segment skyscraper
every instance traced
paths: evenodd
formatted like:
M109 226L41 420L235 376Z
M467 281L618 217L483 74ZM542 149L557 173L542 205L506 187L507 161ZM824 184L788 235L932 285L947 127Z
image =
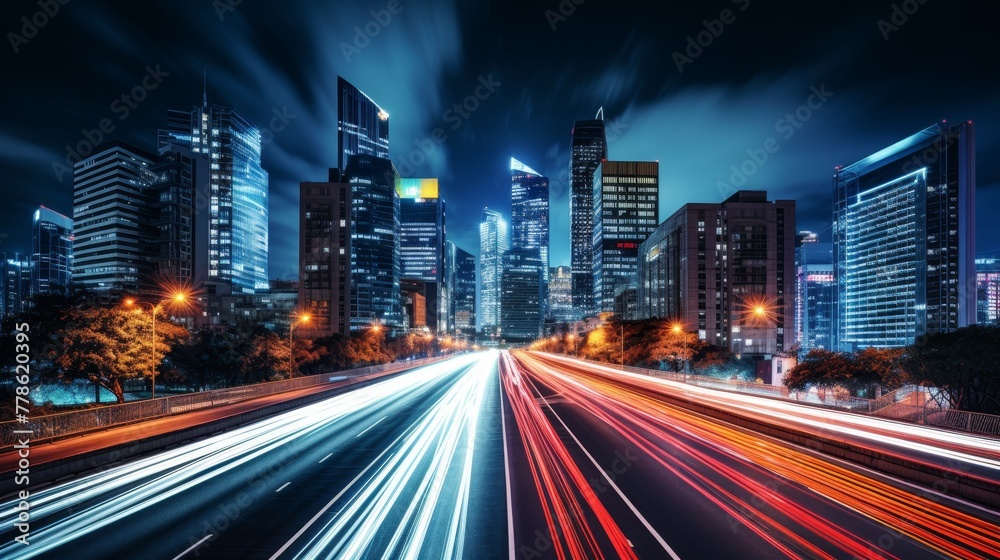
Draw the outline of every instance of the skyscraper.
M479 331L485 334L494 334L500 325L501 297L503 266L503 256L508 249L508 224L498 212L484 208L480 228L480 235L479 310L477 317L479 324Z
M803 231L795 251L795 320L794 324L795 340L800 346L800 351L804 353L814 349L832 349L832 324L834 295L836 284L833 274L832 243L821 243L815 234Z
M1000 260L993 258L976 260L977 276L977 324L983 325L1000 323Z
M539 259L535 250L511 249L503 254L503 269L501 279L501 306L500 322L502 338L506 340L528 341L538 338L542 332L542 298L543 290Z
M458 332L473 335L476 329L476 261L475 256L458 247L452 241L446 241L445 260L445 276L443 293L446 293L447 311L444 315L446 323L445 329L450 332Z
M21 312L25 309L29 299L31 278L31 270L30 263L26 256L15 253L0 253L0 318L10 316Z
M396 184L396 192L400 199L400 233L401 279L423 281L423 293L426 298L426 325L432 330L439 330L440 294L442 283L445 236L445 201L439 197L438 180L433 178L399 178Z
M659 162L604 161L598 167L593 177L594 225L592 241L592 269L594 304L597 311L614 311L615 292L621 285L634 286L638 267L638 246L658 227Z
M549 179L511 157L511 249L536 252L543 268L542 272L543 282L548 282L549 254Z
M571 133L570 178L571 267L572 271L572 289L573 307L580 316L592 315L594 311L593 253L592 248L594 225L594 202L593 195L594 173L600 163L608 157L607 143L602 109L593 120L582 120L576 121Z
M637 301L639 318L666 318L679 321L687 332L697 332L700 339L729 349L738 354L764 357L788 349L793 342L795 202L790 200L768 201L765 191L739 191L721 203L689 203L667 218L640 247Z
M572 281L571 268L567 266L558 266L550 269L548 288L548 307L549 319L556 323L565 323L572 322L575 318L572 300Z
M404 328L400 285L400 199L396 191L398 175L394 166L388 159L363 154L349 156L346 171L346 180L351 186L351 276L350 323L352 331L361 330L377 321L391 328Z
M951 126L942 121L848 166L838 167L833 177L834 203L833 215L834 273L838 283L835 308L834 346L845 352L866 347L902 347L913 343L920 335L954 330L976 322L974 245L975 187L975 139L972 121Z
M117 142L95 149L95 153L74 165L74 242L73 277L74 283L94 290L107 290L116 289L133 292L139 291L140 284L151 276L152 252L151 207L153 200L150 187L155 177L150 170L156 156L123 143Z
M158 161L149 168L155 177L149 189L152 197L152 225L155 233L152 242L153 271L158 281L167 285L200 287L209 279L209 270L211 174L209 153L195 152L189 148L171 144L160 148Z
M349 157L353 155L367 155L383 158L389 158L388 142L389 126L388 113L361 91L343 78L338 76L338 140L339 152L336 165L342 170L346 169Z
M300 278L298 286L298 306L312 317L310 321L301 325L301 329L317 336L328 336L334 334L347 335L350 330L351 290L351 248L352 230L351 185L342 181L338 170L332 168L328 182L304 182L300 184L299 231L299 262Z
M31 295L54 293L64 294L68 292L72 280L73 244L73 222L71 218L42 206L34 212L32 224L33 230L33 248L31 262Z
M202 106L186 111L169 110L167 128L159 131L159 146L163 148L171 144L191 149L195 154L204 153L210 156L209 234L208 281L230 284L233 293L251 294L268 289L268 174L261 166L262 140L260 130L231 108L215 105L209 106L205 100Z

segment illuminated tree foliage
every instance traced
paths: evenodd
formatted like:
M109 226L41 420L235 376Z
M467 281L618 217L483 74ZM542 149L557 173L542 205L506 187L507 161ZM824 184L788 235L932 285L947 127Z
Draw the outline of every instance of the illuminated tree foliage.
M877 398L879 390L887 391L899 388L908 380L900 364L903 353L901 349L868 348L852 354L834 352L821 349L811 350L802 361L786 374L784 384L792 390L803 390L813 386L820 388L830 388L841 387L846 389L854 396L869 398Z

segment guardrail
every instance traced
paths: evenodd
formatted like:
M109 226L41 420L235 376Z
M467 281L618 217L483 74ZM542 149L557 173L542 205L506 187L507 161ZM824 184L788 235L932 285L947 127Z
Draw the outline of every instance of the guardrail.
M692 374L642 368L602 362L578 357L572 357L578 360L616 369L702 387L779 398L805 404L811 404L841 409L862 414L973 433L1000 436L1000 416L942 408L937 397L941 389L912 385L908 385L875 399L845 396L832 389L814 392L790 391L785 387L743 381L727 380ZM913 398L914 394L919 394L923 405L907 404L906 400Z
M29 418L28 422L9 421L0 423L0 449L8 448L26 435L14 431L28 431L30 440L35 441L68 436L104 428L132 423L205 407L216 406L339 381L349 378L420 366L446 359L449 355L379 365L262 383L124 403Z

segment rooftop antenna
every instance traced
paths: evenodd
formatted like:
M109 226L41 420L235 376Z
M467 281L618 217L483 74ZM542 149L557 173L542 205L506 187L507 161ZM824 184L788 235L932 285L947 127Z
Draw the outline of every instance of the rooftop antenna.
M206 67L203 67L203 107L207 109L207 71Z
M601 106L598 111L595 117L595 119L599 119L603 121L604 119L603 110L603 106Z

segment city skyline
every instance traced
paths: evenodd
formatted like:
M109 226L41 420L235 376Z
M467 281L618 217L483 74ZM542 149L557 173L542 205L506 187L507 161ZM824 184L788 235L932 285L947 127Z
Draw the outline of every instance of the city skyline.
M207 5L202 16L163 10L162 31L142 22L129 6L110 2L83 13L66 7L33 37L7 51L11 69L26 78L21 91L4 93L13 105L28 107L11 115L3 138L8 202L2 210L0 251L29 253L32 211L41 205L71 215L71 173L58 176L68 154L99 134L106 141L123 141L152 152L167 109L191 105L207 85L207 101L232 107L262 131L262 166L270 176L270 278L296 276L298 183L322 175L335 163L337 75L342 75L392 114L394 142L389 154L404 176L438 177L453 218L448 236L461 248L477 250L476 221L481 207L507 208L500 179L511 154L530 161L540 174L551 177L551 266L569 265L568 169L571 125L604 107L610 159L660 160L660 216L668 216L687 201L720 201L740 188L766 189L775 197L796 199L799 225L829 240L832 171L943 119L976 121L978 152L987 154L998 145L1000 123L987 104L997 90L996 78L980 72L960 53L977 46L977 21L951 26L967 12L924 4L895 30L878 24L891 19L891 6L769 7L733 2L729 24L711 10L676 11L661 33L643 22L605 23L598 10L579 5L571 15L541 7L487 8L405 4L362 48L351 42L384 4L332 9L306 2L280 8L243 5L219 12ZM984 213L1000 201L1000 166L983 158L977 169L977 257L996 256L1000 243ZM879 76L886 65L905 76L946 67L955 80L931 80L917 93ZM591 55L596 63L583 68L570 57L527 61L540 47L577 44L580 57ZM59 77L88 87L72 87L76 104L69 110L45 111L63 90L51 87ZM116 65L73 61L60 48L75 40L91 45L94 60L118 60ZM271 24L296 26L303 31L285 46L271 33L252 46L254 34ZM488 44L507 41L516 21L527 20L528 41L505 50L499 58ZM12 33L33 5L4 6ZM823 22L830 35L783 24L794 19ZM606 26L608 39L586 47L580 39ZM554 77L543 91L531 88L544 73ZM170 32L187 29L190 42L180 45ZM405 66L408 55L428 61L414 70ZM421 45L413 55L398 54L403 45ZM317 31L334 27L336 39L324 38ZM440 39L427 46L417 40L432 34ZM767 49L783 43L797 43L798 49Z

